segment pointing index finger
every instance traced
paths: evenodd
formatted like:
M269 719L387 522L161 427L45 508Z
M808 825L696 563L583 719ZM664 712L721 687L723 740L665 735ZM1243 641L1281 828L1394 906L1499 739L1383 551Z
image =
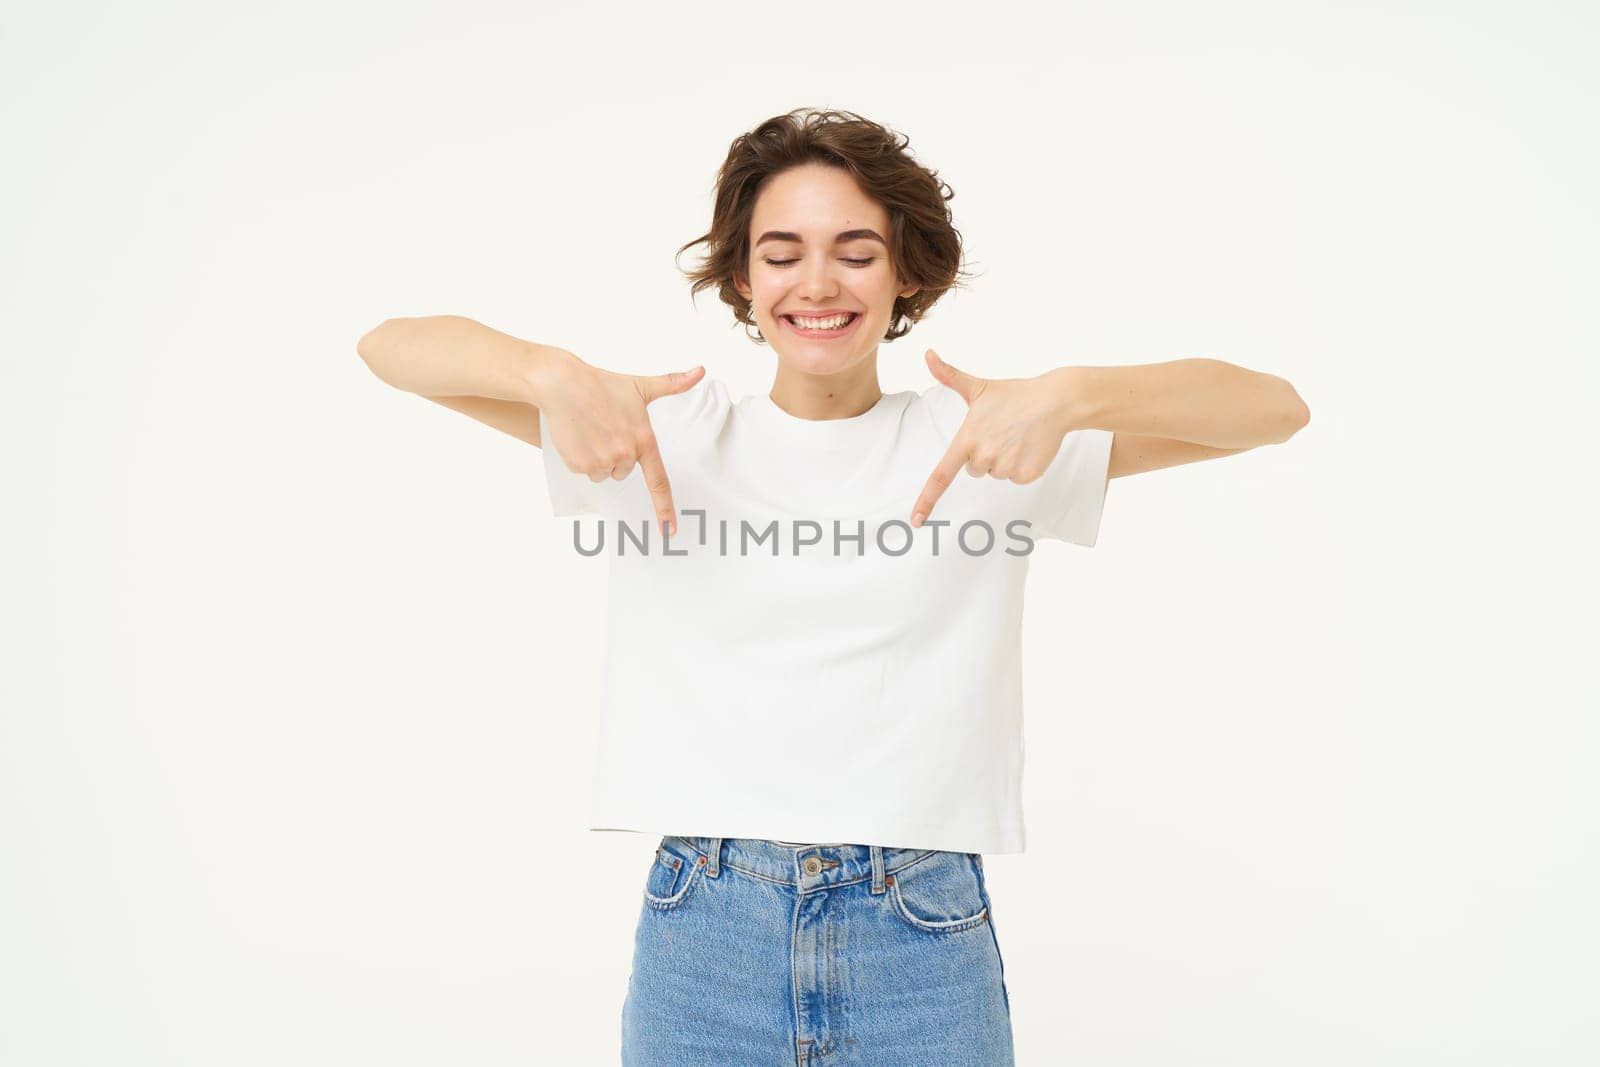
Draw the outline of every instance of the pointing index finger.
M930 476L913 508L911 524L914 528L920 527L932 510L935 504L949 487L968 460L968 449L964 441L958 436L951 444Z
M658 528L663 528L669 523L672 536L677 534L676 511L671 493L670 482L653 436L647 446L639 453L638 464L643 473L644 482L654 504Z

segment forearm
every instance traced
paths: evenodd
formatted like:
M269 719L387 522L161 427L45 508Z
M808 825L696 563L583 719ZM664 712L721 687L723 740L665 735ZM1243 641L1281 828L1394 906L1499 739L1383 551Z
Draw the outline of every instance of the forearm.
M1219 448L1243 449L1285 441L1309 421L1309 408L1286 379L1210 358L1194 358L1128 366L1067 366L1050 373L1059 390L1070 427L1092 427L1128 433L1172 438Z
M464 316L439 315L388 319L358 340L357 351L377 377L398 389L429 397L478 396L536 404L537 373L553 361L570 356L562 349L516 338Z

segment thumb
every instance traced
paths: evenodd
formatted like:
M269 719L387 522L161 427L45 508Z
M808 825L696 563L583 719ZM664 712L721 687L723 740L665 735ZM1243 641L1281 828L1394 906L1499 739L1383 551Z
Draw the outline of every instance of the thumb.
M703 378L704 366L697 366L691 370L682 372L671 372L639 378L640 390L647 404L658 397L680 393L692 387Z
M953 389L970 402L981 384L982 380L957 368L941 359L933 349L928 349L925 357L931 372L937 380Z

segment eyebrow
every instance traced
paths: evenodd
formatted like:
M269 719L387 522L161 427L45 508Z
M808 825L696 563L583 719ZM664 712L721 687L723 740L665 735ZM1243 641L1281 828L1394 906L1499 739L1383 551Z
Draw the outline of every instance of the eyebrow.
M873 239L886 246L884 239L874 230L865 228L843 231L835 237L835 243L842 243L853 240L862 239ZM802 242L800 235L794 232L773 230L763 233L755 243L756 247L769 240L777 241Z

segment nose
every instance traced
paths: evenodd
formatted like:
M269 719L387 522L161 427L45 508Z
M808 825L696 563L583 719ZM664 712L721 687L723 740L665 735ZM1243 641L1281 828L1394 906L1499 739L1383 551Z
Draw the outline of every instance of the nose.
M800 288L801 294L814 300L825 300L837 294L837 284L833 275L834 261L826 255L806 260Z

